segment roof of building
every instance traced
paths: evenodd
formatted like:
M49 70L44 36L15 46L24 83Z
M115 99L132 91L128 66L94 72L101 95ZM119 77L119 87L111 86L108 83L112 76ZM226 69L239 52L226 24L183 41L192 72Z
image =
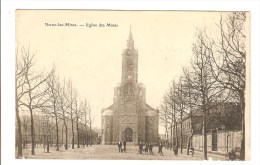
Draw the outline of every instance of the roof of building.
M145 115L148 116L157 116L157 113L156 112L152 110L147 110L149 111L146 111Z
M105 116L113 116L113 110L107 109L104 111L103 111L102 115Z

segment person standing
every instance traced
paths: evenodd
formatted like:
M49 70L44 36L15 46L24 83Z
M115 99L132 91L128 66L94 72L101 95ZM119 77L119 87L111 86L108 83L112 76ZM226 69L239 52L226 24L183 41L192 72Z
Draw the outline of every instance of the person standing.
M159 143L158 150L158 152L162 157L163 155L162 149L163 147L162 143Z
M123 151L126 152L126 141L123 142L123 148L124 146Z
M237 158L235 150L233 149L232 148L231 152L228 153L230 161L231 160L232 161L236 160L236 156Z
M139 145L139 153L142 154L143 146L142 142L140 142Z
M150 142L149 144L149 151L150 155L153 155L153 150L152 152L153 146Z
M121 151L122 153L122 142L120 140L117 145L118 145L119 154Z
M149 147L147 141L145 144L145 154L148 154L148 151Z

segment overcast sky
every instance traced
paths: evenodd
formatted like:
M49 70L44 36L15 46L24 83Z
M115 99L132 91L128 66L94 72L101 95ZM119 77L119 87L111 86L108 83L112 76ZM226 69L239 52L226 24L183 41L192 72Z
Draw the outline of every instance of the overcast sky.
M212 12L203 12L143 11L88 11L82 10L78 11L58 10L54 11L48 10L41 10L37 11L31 10L18 10L16 14L16 44L26 48L30 47L31 52L37 50L35 62L38 70L50 70L53 64L55 64L60 79L66 78L72 80L74 86L78 91L82 99L86 97L91 106L95 116L95 121L94 126L101 127L101 109L110 106L113 102L113 90L115 85L121 81L122 52L126 47L126 41L128 37L130 25L132 28L132 32L136 47L139 53L138 76L140 82L144 83L146 87L146 91L147 103L154 108L159 107L164 93L168 88L171 80L180 76L182 66L188 66L192 53L191 49L196 30L207 27L214 31L215 23L220 19L220 13ZM51 24L64 24L66 23L77 24L77 26L46 26L46 23ZM106 27L106 23L117 24L117 27ZM99 26L90 28L85 25L93 23ZM105 27L99 27L100 23L105 24ZM159 133L163 133L162 128Z

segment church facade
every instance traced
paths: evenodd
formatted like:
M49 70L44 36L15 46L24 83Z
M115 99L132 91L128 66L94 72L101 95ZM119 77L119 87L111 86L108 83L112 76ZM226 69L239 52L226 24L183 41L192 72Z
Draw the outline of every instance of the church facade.
M134 144L138 144L140 142L147 142L151 143L156 144L158 140L158 111L154 109L146 103L146 91L145 87L142 83L138 83L138 52L135 48L132 33L130 28L129 37L127 41L127 48L123 50L122 57L122 69L121 82L114 89L114 93L113 104L107 108L102 110L102 125L101 140L102 144L116 144L119 140L129 142Z

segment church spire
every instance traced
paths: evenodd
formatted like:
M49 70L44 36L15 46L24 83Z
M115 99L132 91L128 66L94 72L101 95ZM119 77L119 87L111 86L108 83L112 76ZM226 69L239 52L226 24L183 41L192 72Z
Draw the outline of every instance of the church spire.
M128 40L133 40L131 28L131 27L130 25L129 38Z
M134 50L134 42L131 29L131 27L130 25L129 37L127 41L127 48L132 50L133 48Z

